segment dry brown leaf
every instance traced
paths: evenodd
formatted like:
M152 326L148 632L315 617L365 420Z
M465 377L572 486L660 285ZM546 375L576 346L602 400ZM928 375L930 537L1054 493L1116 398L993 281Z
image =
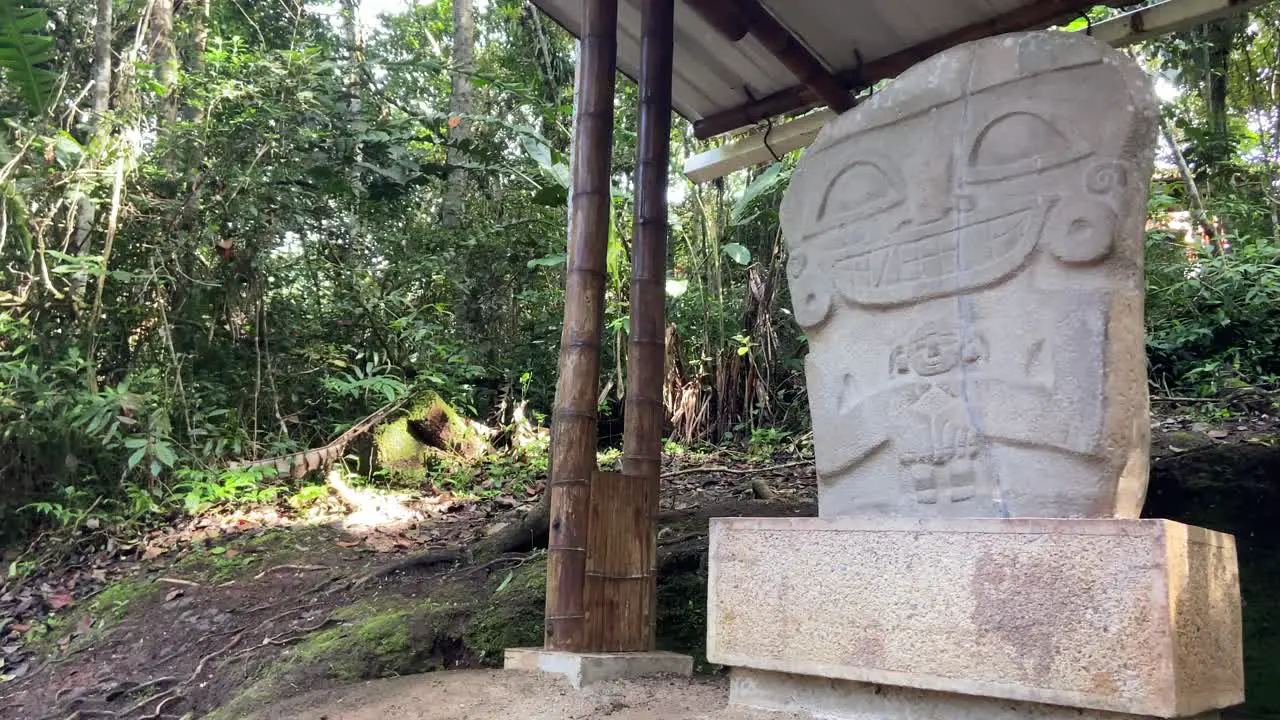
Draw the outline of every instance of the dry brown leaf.
M93 622L93 618L88 615L84 615L80 620L77 625L75 632L78 634L83 634L88 632L92 628Z
M56 593L46 598L50 606L55 610L61 609L74 603L74 598L68 593L63 592L61 593Z
M339 540L335 541L335 545L345 548L349 548L356 547L362 544L363 540L355 540L349 541Z
M24 623L16 623L9 626L9 630L13 632L20 633L25 633L29 632L31 628L30 624Z
M165 598L165 602L170 602L176 599L185 595L185 591L181 589L175 589L166 594Z

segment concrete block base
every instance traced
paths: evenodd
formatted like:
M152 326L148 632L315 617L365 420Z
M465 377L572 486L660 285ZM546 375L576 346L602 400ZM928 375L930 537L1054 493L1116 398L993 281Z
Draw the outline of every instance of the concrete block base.
M691 676L693 668L692 656L666 652L595 653L576 653L547 650L539 648L506 649L503 667L508 670L533 671L555 674L565 676L574 688L581 688L587 685L605 681L665 675Z
M707 656L711 662L733 667L1140 716L1188 718L1243 702L1240 601L1234 541L1227 535L1160 520L1060 519L886 519L734 518L711 521Z
M741 668L734 668L731 678L730 707L805 714L825 720L1146 720L1147 716L1078 709L1052 705L962 695ZM1196 720L1219 720L1221 714L1213 712L1197 716Z

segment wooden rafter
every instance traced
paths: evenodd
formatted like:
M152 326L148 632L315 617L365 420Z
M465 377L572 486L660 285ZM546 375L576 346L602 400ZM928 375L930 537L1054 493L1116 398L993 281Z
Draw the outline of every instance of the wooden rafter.
M821 128L836 115L825 109L791 121L779 123L766 131L757 131L687 159L684 169L686 176L698 183L707 182L743 168L770 161L776 156L806 147L816 138ZM1092 28L1092 34L1099 40L1116 47L1122 47L1154 37L1194 27L1209 21L1248 11L1273 0L1167 0L1161 3L1097 23Z
M849 109L853 104L849 85L829 71L825 64L755 0L686 0L687 4L706 21L732 42L738 42L748 34L752 35L800 81L802 89L807 95L840 112Z
M895 77L914 65L942 51L963 43L1003 33L1046 27L1071 18L1099 3L1095 0L1042 0L1001 15L976 23L893 54L867 62L864 66L840 72L835 78L844 96L866 88L882 80ZM799 85L778 92L761 99L704 118L695 123L695 134L700 139L705 139L759 122L775 116L829 103L808 85ZM691 3L695 8L706 0L697 0ZM728 0L716 0L715 4L724 4Z

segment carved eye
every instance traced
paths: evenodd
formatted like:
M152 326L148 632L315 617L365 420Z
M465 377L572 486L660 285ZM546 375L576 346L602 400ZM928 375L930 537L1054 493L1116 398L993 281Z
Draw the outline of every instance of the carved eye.
M969 180L973 182L993 181L1027 174L1058 166L1084 157L1088 153L1076 145L1066 134L1045 118L1030 112L1012 112L995 119L979 134L969 155Z
M871 161L859 160L846 166L832 178L824 194L818 213L818 221L824 225L834 221L847 221L868 217L903 203L904 192L894 173L887 172L881 165Z

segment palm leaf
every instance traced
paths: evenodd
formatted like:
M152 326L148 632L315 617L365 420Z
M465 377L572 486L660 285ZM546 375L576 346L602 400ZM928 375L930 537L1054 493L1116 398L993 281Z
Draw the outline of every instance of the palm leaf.
M9 82L20 89L28 109L34 115L42 115L51 103L58 77L56 73L44 66L52 62L54 58L53 50L54 39L46 34L49 18L45 9L37 7L25 7L23 0L0 0L0 66Z

